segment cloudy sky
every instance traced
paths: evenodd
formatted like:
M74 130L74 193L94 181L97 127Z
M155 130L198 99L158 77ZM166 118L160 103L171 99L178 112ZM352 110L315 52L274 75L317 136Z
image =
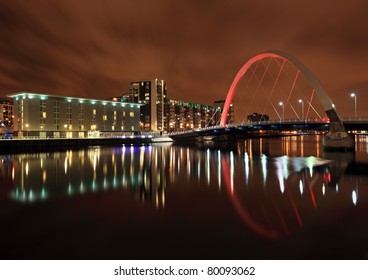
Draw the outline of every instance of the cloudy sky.
M274 49L288 52L300 59L317 77L333 99L342 115L353 115L353 103L348 94L353 91L358 93L358 114L368 116L367 104L368 98L368 2L364 0L316 0L301 1L293 0L265 1L261 0L119 0L34 0L30 1L0 0L0 96L21 91L49 93L63 95L102 98L118 95L128 91L130 81L158 78L166 80L169 98L210 104L216 99L225 98L228 89L236 73L247 60L261 52Z

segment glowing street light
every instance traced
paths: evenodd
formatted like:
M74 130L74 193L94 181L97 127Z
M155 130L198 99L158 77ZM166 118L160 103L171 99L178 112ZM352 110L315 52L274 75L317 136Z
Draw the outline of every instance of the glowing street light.
M357 95L355 93L351 93L350 96L350 97L354 98L354 116L357 117Z
M302 99L299 99L298 102L301 103L302 107L302 120L304 120L304 103Z
M283 110L282 109L282 113L281 122L284 118L284 116L285 106L283 102L279 102L279 105L282 106Z

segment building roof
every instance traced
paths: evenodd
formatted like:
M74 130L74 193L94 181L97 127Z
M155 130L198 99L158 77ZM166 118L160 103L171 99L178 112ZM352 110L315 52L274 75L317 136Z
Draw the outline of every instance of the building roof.
M143 105L142 104L130 102L124 102L112 100L108 100L94 99L78 97L63 96L50 94L31 93L29 92L19 92L21 93L16 93L7 95L8 97L13 98L17 100L20 98L26 99L27 98L31 99L36 98L40 98L41 100L45 100L50 97L58 98L62 98L68 100L78 100L80 103L87 102L95 103L100 102L103 104L112 104L113 106L119 103L123 106L128 105L135 107L139 107Z

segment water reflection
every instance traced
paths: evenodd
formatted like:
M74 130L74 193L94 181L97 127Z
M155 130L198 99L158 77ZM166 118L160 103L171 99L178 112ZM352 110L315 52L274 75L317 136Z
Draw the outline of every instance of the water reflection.
M171 188L180 186L194 192L200 187L218 191L226 199L230 199L239 217L256 233L267 238L279 238L292 234L311 221L316 211L320 211L330 203L346 207L356 207L365 202L368 183L366 175L367 165L356 161L354 153L322 153L318 137L306 137L302 138L266 139L253 139L228 145L210 143L195 147L185 147L169 145L106 147L97 147L75 151L1 156L1 180L3 184L0 194L1 198L27 203L89 194L120 189L126 190L138 201L153 203L157 209L164 209L167 202L167 195ZM366 154L367 144L358 144L364 148L358 151L360 156Z

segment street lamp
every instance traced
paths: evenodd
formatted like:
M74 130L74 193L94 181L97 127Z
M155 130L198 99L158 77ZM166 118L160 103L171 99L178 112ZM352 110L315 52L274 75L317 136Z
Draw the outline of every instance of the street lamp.
M284 114L285 106L283 102L279 102L279 105L282 106L283 110L282 109L282 113L281 122L284 118Z
M354 98L354 116L357 117L357 95L355 93L351 93L350 96L350 97Z
M302 120L304 120L304 103L302 99L299 99L298 102L301 103L302 107Z

